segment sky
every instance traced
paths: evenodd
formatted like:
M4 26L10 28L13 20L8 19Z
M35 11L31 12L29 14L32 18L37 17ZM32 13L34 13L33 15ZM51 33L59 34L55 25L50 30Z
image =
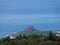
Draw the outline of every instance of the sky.
M30 25L34 26L35 29L42 30L60 30L60 0L0 0L0 37L1 37L7 34L14 32L24 31L27 26Z

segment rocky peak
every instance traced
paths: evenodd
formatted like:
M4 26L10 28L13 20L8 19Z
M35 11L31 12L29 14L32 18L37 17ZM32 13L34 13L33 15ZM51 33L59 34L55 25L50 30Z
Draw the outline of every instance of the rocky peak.
M25 30L25 32L31 32L35 30L33 27L34 26L29 25Z

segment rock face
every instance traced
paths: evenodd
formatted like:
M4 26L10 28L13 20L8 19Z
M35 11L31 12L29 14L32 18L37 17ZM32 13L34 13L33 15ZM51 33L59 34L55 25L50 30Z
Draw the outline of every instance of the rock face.
M34 26L29 25L25 30L25 32L32 32L36 30L32 27Z

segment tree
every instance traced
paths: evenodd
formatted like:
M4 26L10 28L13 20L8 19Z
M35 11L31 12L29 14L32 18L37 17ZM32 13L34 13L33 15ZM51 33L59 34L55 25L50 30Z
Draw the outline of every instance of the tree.
M23 38L26 39L27 39L27 37L24 33L23 35Z
M21 40L22 37L21 34L20 35L16 37L16 39Z
M54 40L55 36L55 34L54 36L51 30L49 33L49 35L48 39L50 40Z

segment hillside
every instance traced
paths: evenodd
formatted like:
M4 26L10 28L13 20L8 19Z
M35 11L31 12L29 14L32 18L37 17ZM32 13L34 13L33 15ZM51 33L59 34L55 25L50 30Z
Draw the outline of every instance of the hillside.
M20 35L20 33L23 37L23 35L27 36L32 35L44 35L48 36L49 31L44 31L35 29L33 26L28 26L24 31L15 33L13 34L14 33L8 35L11 36L12 36L16 37Z

